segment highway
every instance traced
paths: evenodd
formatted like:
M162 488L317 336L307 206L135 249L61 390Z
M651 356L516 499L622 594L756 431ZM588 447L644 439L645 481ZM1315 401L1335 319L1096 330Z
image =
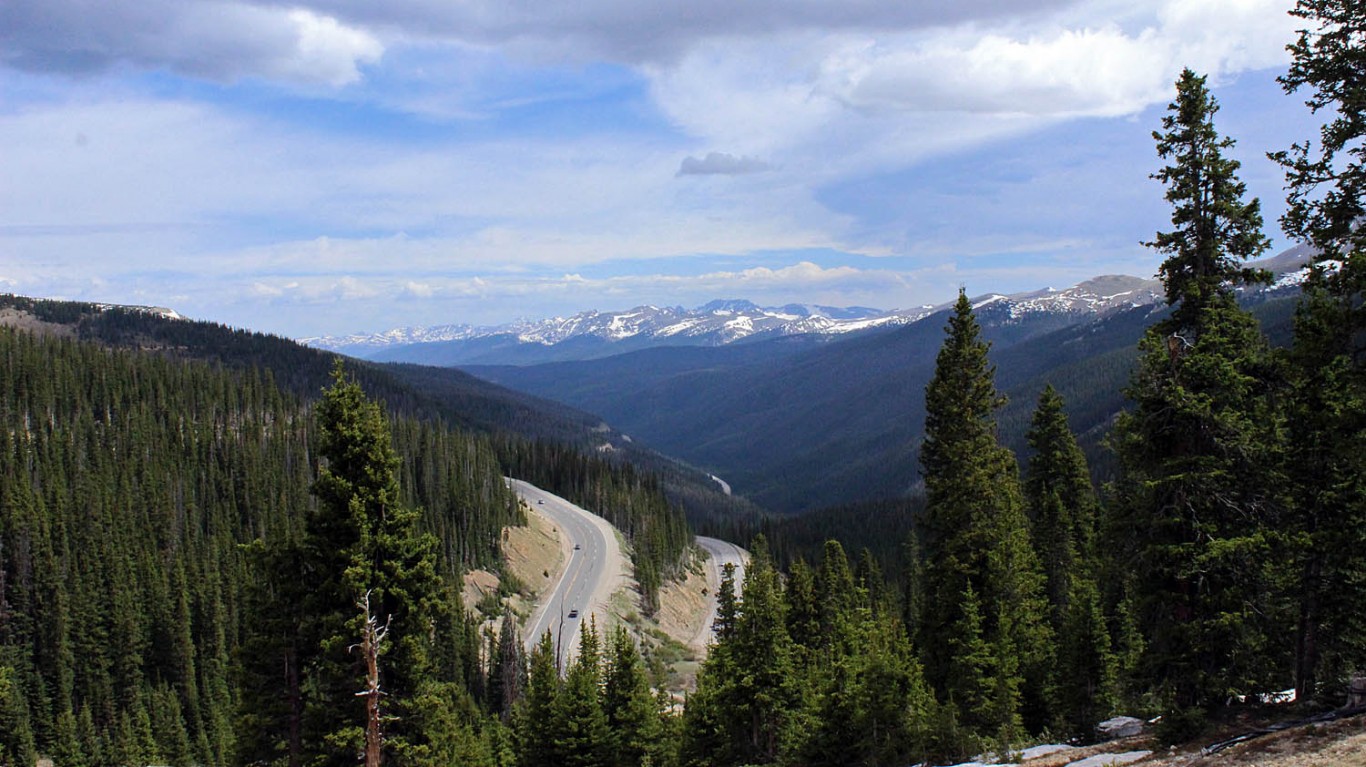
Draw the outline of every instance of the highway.
M524 635L525 646L529 652L547 630L554 635L559 667L563 672L577 647L580 627L596 612L600 629L604 628L607 602L620 583L625 567L614 531L603 519L562 498L522 481L509 479L509 486L536 512L544 514L561 533L561 548L568 557L563 572L551 591L543 597L527 623Z
M695 541L710 555L707 561L708 575L708 611L693 645L703 650L712 639L712 630L717 610L717 595L725 563L735 565L734 585L736 597L740 597L744 579L745 566L749 558L748 552L735 544L718 539L701 536L696 536Z

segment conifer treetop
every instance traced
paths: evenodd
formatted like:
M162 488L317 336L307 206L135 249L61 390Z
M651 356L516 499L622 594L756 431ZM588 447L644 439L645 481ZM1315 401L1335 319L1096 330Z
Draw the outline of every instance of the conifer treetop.
M1231 301L1234 286L1265 283L1271 278L1265 271L1241 267L1240 262L1262 255L1269 247L1257 198L1243 203L1246 186L1236 176L1240 163L1224 154L1236 144L1231 138L1219 136L1212 121L1220 106L1207 89L1206 78L1186 68L1177 81L1177 94L1162 121L1162 130L1153 132L1159 157L1171 163L1150 176L1167 186L1165 198L1172 206L1172 230L1158 233L1145 245L1167 255L1158 272L1166 290L1167 304L1179 305L1175 312L1179 326L1211 303Z

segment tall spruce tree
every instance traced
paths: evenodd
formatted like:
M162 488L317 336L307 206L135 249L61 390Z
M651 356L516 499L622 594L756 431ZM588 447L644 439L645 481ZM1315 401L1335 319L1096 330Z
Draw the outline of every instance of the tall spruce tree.
M792 724L803 708L802 691L795 660L797 654L786 624L786 605L778 573L761 535L751 545L752 558L746 568L742 596L733 617L718 618L717 641L698 676L697 691L688 699L683 722L681 758L684 765L726 767L730 765L769 764L777 761L797 733Z
M597 767L608 764L611 757L611 740L607 716L603 708L600 639L594 618L587 625L582 627L577 655L567 671L565 679L553 708L556 763L568 767Z
M1290 357L1293 378L1288 469L1295 482L1295 527L1305 541L1299 558L1295 685L1301 699L1338 694L1346 674L1366 667L1366 617L1359 607L1366 599L1366 363L1366 229L1360 225L1366 210L1366 154L1361 147L1366 134L1366 6L1345 0L1301 0L1290 13L1308 24L1290 47L1293 63L1281 82L1288 93L1308 90L1307 107L1327 115L1317 146L1308 140L1271 156L1285 167L1289 207L1281 222L1285 231L1312 248L1313 262L1296 318L1294 343Z
M1032 453L1027 465L1024 487L1033 540L1045 574L1047 596L1053 607L1055 630L1060 627L1065 610L1072 576L1092 574L1098 504L1085 458L1068 424L1062 397L1048 384L1041 394L1026 437Z
M495 648L491 655L489 672L489 703L494 713L506 720L510 719L516 702L521 699L526 683L526 666L522 650L522 642L517 622L512 610L508 609L504 614L500 627Z
M1117 668L1096 583L1095 544L1098 504L1086 462L1067 421L1062 398L1049 384L1042 392L1026 439L1033 451L1027 467L1025 491L1031 517L1034 546L1043 565L1052 626L1057 640L1057 668L1051 696L1055 715L1068 732L1085 738L1115 703Z
M926 396L926 428L921 460L927 496L924 514L918 527L924 560L919 637L926 677L942 697L952 693L964 723L988 737L1010 740L1019 736L1023 713L1034 728L1044 724L1047 659L1051 642L1038 563L1030 543L1014 456L997 441L995 414L1004 401L994 387L994 370L987 358L988 349L966 295L960 291Z
M432 681L430 629L443 604L441 584L436 572L434 537L419 531L419 512L401 504L396 474L400 462L392 447L389 426L378 404L367 400L358 383L347 378L339 362L334 370L334 382L317 406L321 456L326 460L312 489L319 502L317 510L309 519L303 548L316 581L310 590L309 635L318 652L312 664L310 692L305 709L305 742L315 765L352 765L364 744L365 698L355 694L366 687L365 659L356 651L370 616L389 632L380 649L383 715L389 726L383 737L385 753L402 761L420 761L427 746L424 718L440 714L422 709L424 687Z
M602 705L610 732L610 758L607 763L611 767L636 767L649 764L660 765L666 753L662 743L663 723L658 701L651 691L645 669L636 645L623 626L618 626L612 636L610 661L606 671Z
M560 695L561 681L558 673L553 635L547 629L530 654L526 694L517 705L514 713L517 761L518 767L554 767L559 764L556 736L556 702Z
M1140 344L1141 358L1127 393L1135 407L1116 424L1115 439L1122 464L1127 498L1121 538L1132 542L1139 617L1146 638L1145 675L1180 710L1193 712L1233 694L1265 689L1279 667L1277 628L1269 623L1281 618L1272 588L1276 545L1274 527L1280 505L1275 477L1279 432L1270 383L1274 378L1268 348L1254 318L1238 306L1233 288L1266 278L1239 263L1267 249L1258 202L1243 202L1244 186L1236 177L1238 162L1224 155L1234 142L1217 134L1212 121L1218 108L1203 78L1187 68L1177 82L1177 95L1155 136L1159 156L1171 163L1153 176L1167 186L1166 198L1173 206L1171 231L1160 232L1149 245L1167 256L1160 269L1172 315L1149 328Z

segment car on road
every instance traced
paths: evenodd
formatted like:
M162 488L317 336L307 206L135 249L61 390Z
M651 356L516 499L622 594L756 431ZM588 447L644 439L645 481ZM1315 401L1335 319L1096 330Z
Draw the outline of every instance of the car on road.
M538 505L544 505L544 500L542 499L538 499L537 502Z
M577 550L581 550L581 545L576 543L573 548L577 551Z
M567 617L570 619L574 619L578 617L579 613L578 609L571 609L569 612Z

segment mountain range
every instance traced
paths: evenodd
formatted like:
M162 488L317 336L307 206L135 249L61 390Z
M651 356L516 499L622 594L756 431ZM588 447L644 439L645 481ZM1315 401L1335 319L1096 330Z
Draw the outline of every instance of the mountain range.
M481 378L596 414L633 440L686 461L729 482L735 492L775 512L794 514L830 506L906 496L919 485L918 449L923 436L924 392L943 338L948 307L937 307L919 318L843 334L774 336L718 346L657 346L595 359L565 359L533 365L460 365ZM1110 477L1114 461L1102 444L1115 415L1125 406L1124 391L1141 333L1168 310L1157 283L1136 278L1100 277L1067 290L1012 295L990 294L972 299L997 369L997 386L1010 400L998 417L1002 440L1023 456L1024 436L1038 393L1050 382L1066 399L1068 412L1099 481ZM1242 300L1257 313L1273 342L1287 340L1302 255L1292 252L1256 265L1281 277L1273 287L1244 293Z
M887 311L863 307L836 307L796 304L765 308L746 300L717 300L696 308L642 306L623 311L586 311L567 318L560 317L495 326L446 325L395 329L379 333L305 338L299 340L309 346L382 362L407 362L444 366L526 364L599 358L657 346L720 346L802 335L816 342L883 328L909 325L944 309L948 304ZM1114 275L1099 277L1062 290L1048 289L1013 295L992 294L979 298L980 302L1005 301L1018 317L1034 314L1102 315L1127 307L1155 303L1162 295L1158 281Z

